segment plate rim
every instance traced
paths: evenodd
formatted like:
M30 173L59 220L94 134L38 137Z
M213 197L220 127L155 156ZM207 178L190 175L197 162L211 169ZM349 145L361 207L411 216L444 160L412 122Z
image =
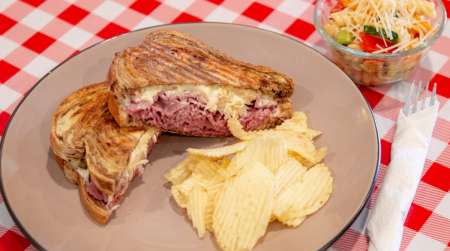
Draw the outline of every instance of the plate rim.
M331 63L333 67L337 68L351 82L361 98L365 101L366 107L368 109L375 132L377 147L377 158L375 170L368 193L366 194L362 204L349 221L335 236L322 246L319 250L325 250L338 240L351 226L367 204L373 192L378 176L380 169L380 156L381 152L380 139L374 116L373 111L368 102L359 90L354 81L333 62L324 55L317 49L299 40L284 34L254 26L243 24L220 22L188 22L172 24L164 24L146 27L134 30L99 41L85 48L65 59L55 66L38 80L26 93L20 101L12 113L10 119L5 127L3 135L0 141L0 192L3 198L4 203L10 216L23 235L28 239L33 246L39 250L46 250L26 229L15 214L9 202L6 194L4 190L2 172L2 163L3 147L6 136L11 123L20 107L27 98L41 83L45 79L54 71L71 59L90 49L108 42L123 36L148 29L161 28L176 26L191 25L219 25L243 27L257 30L268 33L271 33L276 36L293 41L317 53L318 55Z

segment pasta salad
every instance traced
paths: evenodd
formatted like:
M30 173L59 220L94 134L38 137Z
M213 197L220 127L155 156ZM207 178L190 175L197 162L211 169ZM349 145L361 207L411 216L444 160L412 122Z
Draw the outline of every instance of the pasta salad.
M407 50L415 47L419 45L436 31L431 22L436 16L436 7L434 2L427 0L339 0L333 7L327 21L323 27L326 33L334 39L338 43L356 50L372 53L394 53Z

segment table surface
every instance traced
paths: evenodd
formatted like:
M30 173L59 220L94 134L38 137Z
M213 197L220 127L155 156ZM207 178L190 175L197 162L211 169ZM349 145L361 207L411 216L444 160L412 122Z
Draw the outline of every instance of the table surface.
M128 31L160 24L201 21L217 21L250 25L278 32L295 38L324 52L324 43L314 28L312 21L314 2L303 0L264 0L254 1L232 0L171 0L158 2L154 0L118 0L112 1L90 0L0 0L0 140L13 111L26 92L47 72L68 57L97 42ZM419 187L415 198L405 222L401 250L450 250L450 101L450 23L447 22L443 35L436 43L422 61L414 78L437 83L440 105L439 115ZM369 241L362 230L368 212L376 200L377 190L390 159L390 149L395 127L396 116L403 103L407 82L394 85L374 88L360 88L372 108L381 139L382 152L381 167L376 187L369 203L355 222L329 250L366 250ZM0 250L35 250L15 225L8 213L5 205L0 197ZM450 0L443 0L447 8L447 13L450 13Z

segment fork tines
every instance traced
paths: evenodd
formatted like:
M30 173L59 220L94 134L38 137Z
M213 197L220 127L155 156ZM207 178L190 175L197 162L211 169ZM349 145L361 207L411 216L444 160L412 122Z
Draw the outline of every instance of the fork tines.
M437 86L436 81L433 85L432 94L430 100L430 106L433 106L434 105L436 100Z
M433 83L432 91L431 96L428 90L431 86L431 82L428 86L427 84L423 85L419 80L417 86L413 80L410 88L409 93L405 102L403 109L404 114L407 115L417 112L435 104L436 100L436 92L437 87L436 83ZM424 94L424 98L421 99L422 94Z

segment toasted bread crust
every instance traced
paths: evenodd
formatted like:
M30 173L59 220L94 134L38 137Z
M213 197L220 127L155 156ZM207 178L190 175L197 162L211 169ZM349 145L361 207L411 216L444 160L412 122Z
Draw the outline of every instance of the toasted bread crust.
M86 190L86 184L78 174L68 165L66 161L56 155L54 155L55 160L59 166L64 172L67 179L78 186L80 199L83 205L91 218L100 224L106 224L109 220L112 214L112 210L108 210L103 206L98 203L93 199L89 195Z
M64 173L65 177L72 183L76 185L80 184L79 183L78 178L79 180L79 176L78 173L73 170L67 162L55 154L53 154L54 157L58 165Z
M104 82L90 85L76 91L64 99L58 106L52 117L52 124L50 138L51 148L55 154L65 160L74 159L81 159L85 155L83 138L86 133L86 129L95 124L103 111L97 108L109 93L109 87ZM63 120L69 125L63 130L57 131L59 126L58 122L60 122Z
M282 123L283 121L292 117L292 113L293 113L292 109L292 105L291 101L287 98L286 98L279 102L279 109L280 115L277 117L275 117L268 123L262 128L259 129L268 129L276 126Z
M293 82L291 78L268 67L246 63L228 56L223 53L184 33L170 30L158 30L148 34L144 40L139 46L130 48L116 54L110 68L109 79L114 93L118 96L128 92L132 92L138 89L154 85L182 85L186 84L201 85L225 85L256 90L275 98L282 98L291 96L293 92Z
M132 126L136 126L140 127L144 125L133 122L129 120L129 118L128 114L121 109L118 103L116 98L114 98L114 95L110 95L108 99L108 107L111 114L115 120L121 127Z
M97 223L102 224L106 224L109 220L113 212L113 210L109 210L104 207L97 202L88 194L86 190L86 186L85 182L81 179L78 180L80 180L79 191L80 199L82 203L86 209L88 213Z

